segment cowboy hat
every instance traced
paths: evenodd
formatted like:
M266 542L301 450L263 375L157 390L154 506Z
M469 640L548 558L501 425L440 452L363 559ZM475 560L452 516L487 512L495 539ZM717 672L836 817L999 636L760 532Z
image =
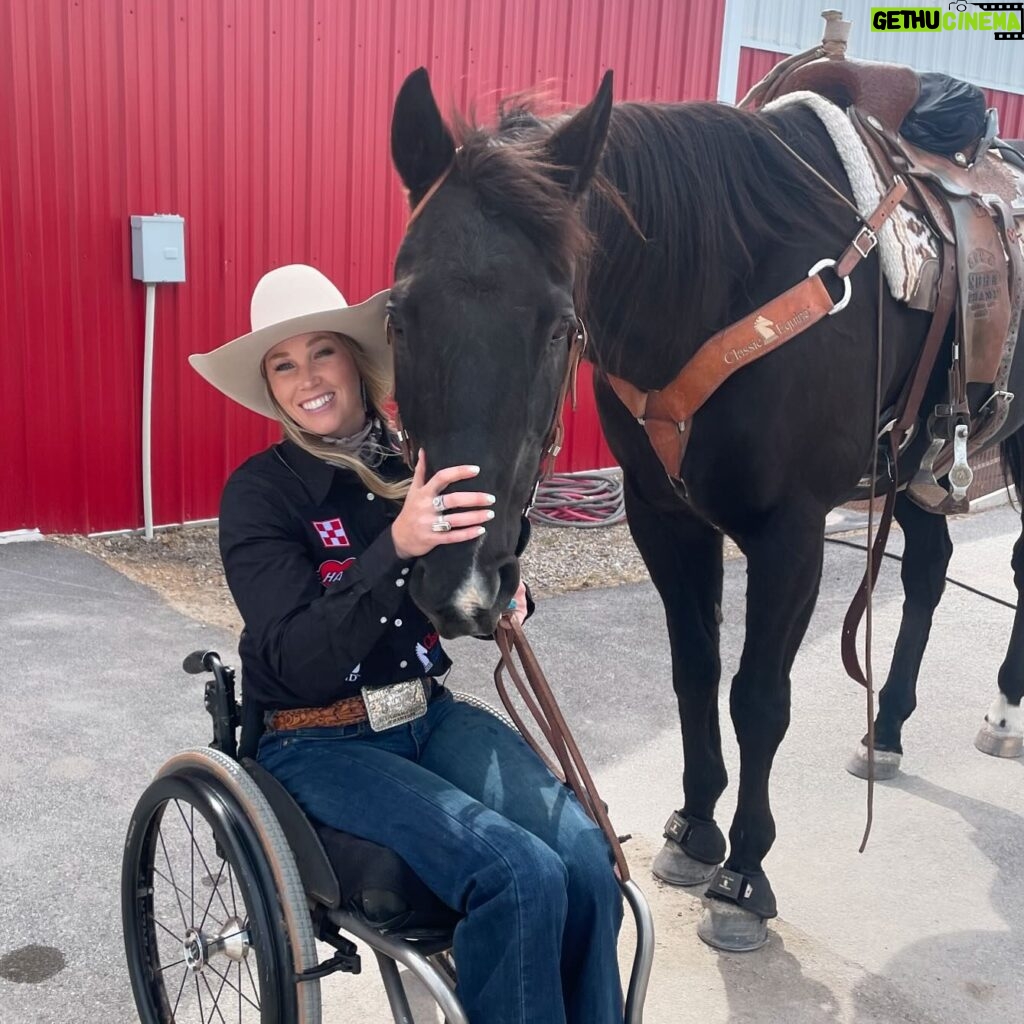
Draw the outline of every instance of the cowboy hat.
M350 306L332 282L315 268L300 263L277 268L264 275L256 285L251 302L251 332L235 339L208 353L189 355L189 363L202 377L227 396L251 410L271 418L279 417L270 399L262 367L263 358L277 343L297 335L322 331L342 334L352 339L364 353L371 367L388 380L393 380L393 362L385 328L388 291L381 291L359 304Z

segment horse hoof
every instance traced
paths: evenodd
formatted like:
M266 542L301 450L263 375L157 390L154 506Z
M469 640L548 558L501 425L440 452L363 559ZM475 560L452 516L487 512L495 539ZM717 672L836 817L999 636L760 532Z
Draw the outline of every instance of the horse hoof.
M715 899L704 898L704 914L697 928L699 938L714 948L729 952L749 952L759 949L768 941L768 932L766 919L737 906Z
M699 861L690 856L673 840L667 839L662 849L657 855L652 866L652 872L655 877L671 885L686 887L702 885L710 880L718 870L718 864L710 864Z
M997 757L1006 758L1015 758L1020 756L1024 750L1024 737L1020 733L1016 733L1004 727L996 726L986 721L978 732L974 742L977 749L986 754Z
M893 779L898 774L902 755L897 752L874 750L874 780L879 781ZM867 748L862 742L857 750L847 762L846 769L849 773L859 778L867 780L871 777Z

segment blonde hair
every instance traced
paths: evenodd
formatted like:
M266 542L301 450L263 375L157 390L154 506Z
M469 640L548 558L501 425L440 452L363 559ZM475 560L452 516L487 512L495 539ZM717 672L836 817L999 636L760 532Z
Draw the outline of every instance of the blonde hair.
M357 456L345 452L316 435L305 431L280 407L267 381L267 392L287 439L311 455L336 467L353 471L369 491L383 498L399 502L405 498L410 486L409 479L395 482L385 480ZM334 332L324 332L339 340L351 354L360 378L365 388L369 415L375 415L381 420L386 432L394 428L383 411L390 396L391 381L370 365L362 348L349 336ZM266 382L265 365L261 363L261 372Z

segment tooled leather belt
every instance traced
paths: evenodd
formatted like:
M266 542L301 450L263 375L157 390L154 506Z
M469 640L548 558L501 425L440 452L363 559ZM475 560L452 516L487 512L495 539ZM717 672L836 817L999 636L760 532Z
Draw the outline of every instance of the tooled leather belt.
M327 706L277 710L266 719L268 728L275 731L285 731L308 728L346 726L360 724L369 720L365 703L361 694L341 699ZM441 684L431 677L425 677L420 680L424 685L427 701L432 700L441 690Z

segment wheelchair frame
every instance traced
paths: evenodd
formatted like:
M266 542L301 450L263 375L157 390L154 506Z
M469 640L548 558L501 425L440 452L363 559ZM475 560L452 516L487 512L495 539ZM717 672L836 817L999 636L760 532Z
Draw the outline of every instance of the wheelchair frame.
M139 800L127 832L122 869L122 916L129 973L142 1024L172 1024L188 982L194 986L201 1019L205 1019L204 994L215 1009L225 988L232 1000L237 992L240 1021L244 1001L252 1004L261 1023L321 1024L320 979L334 972L360 973L361 961L354 938L372 949L395 1024L413 1024L412 1012L398 966L403 966L419 980L444 1015L445 1024L470 1024L455 994L455 967L450 956L451 929L422 933L385 932L342 905L337 875L312 825L281 784L254 762L238 759L236 732L241 717L234 693L234 674L213 651L190 654L183 667L190 673L212 672L205 688L205 705L213 720L214 736L210 746L181 751L165 762ZM653 955L653 920L646 900L634 882L622 883L622 892L636 920L638 941L625 1004L625 1024L640 1024ZM189 895L192 920L179 944L168 944L182 959L163 966L160 927L154 902L158 878L171 888L184 925L189 925L183 898ZM187 831L193 875L190 895L177 885L161 829L173 805L169 823ZM216 878L197 841L194 826L196 812L209 828L221 866ZM236 887L245 902L246 917L233 913L220 893L225 865L233 901ZM196 849L206 871L199 881L212 890L205 908L194 898ZM172 1006L165 973L183 964L182 979ZM335 948L335 955L320 964L316 947L317 939ZM215 894L223 907L216 933L209 934ZM453 695L484 708L511 725L505 715L473 696ZM158 846L163 850L170 881L156 869ZM256 999L246 997L243 963Z

